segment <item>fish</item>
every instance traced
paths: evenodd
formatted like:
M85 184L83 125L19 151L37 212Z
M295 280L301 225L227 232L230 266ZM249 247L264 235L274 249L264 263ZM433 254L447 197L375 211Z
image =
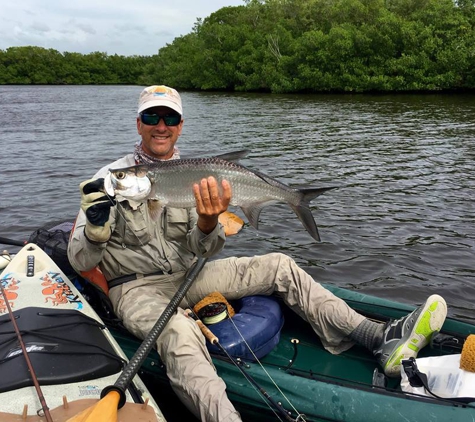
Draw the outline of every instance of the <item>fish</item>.
M240 208L248 220L251 226L258 230L260 212L264 207L277 203L287 203L293 210L311 237L317 241L321 241L317 225L309 207L310 201L336 186L315 188L311 187L293 188L259 171L252 170L239 164L238 160L247 154L247 151L238 151L206 158L187 158L172 160L166 160L151 164L141 164L124 168L114 169L109 169L104 181L105 192L112 197L117 195L125 199L138 202L143 201L157 201L158 207L189 208L195 207L196 203L192 187L202 179L211 176L215 177L221 187L221 180L226 180L230 183L232 190L230 205Z

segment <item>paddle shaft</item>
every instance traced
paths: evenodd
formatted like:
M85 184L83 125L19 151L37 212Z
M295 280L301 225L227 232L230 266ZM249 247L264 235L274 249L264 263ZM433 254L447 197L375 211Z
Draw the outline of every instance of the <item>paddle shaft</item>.
M149 333L135 353L113 386L106 387L101 394L103 398L109 391L114 390L119 391L122 397L119 404L119 408L125 404L125 392L127 388L150 352L164 328L176 310L207 261L207 258L199 257L195 265L190 270L179 288Z
M0 236L0 244L16 246L25 246L26 242L24 242L16 240L3 237Z

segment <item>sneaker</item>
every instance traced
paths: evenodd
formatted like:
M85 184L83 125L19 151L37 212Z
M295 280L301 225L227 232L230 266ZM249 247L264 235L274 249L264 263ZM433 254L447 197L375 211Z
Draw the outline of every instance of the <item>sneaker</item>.
M445 320L447 313L447 306L445 301L440 295L431 295L424 304L405 317L400 319L388 322L384 329L382 342L373 352L384 370L385 374L389 377L396 377L401 376L401 361L404 359L415 358L420 350L430 342L432 335L440 330Z

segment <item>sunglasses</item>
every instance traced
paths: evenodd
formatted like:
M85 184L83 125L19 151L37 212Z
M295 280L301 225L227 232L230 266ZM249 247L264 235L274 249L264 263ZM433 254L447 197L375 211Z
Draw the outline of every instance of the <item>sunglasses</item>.
M162 118L166 126L176 126L180 124L181 120L181 115L177 113L165 115L162 116L157 114L139 113L140 119L143 124L148 125L158 125Z

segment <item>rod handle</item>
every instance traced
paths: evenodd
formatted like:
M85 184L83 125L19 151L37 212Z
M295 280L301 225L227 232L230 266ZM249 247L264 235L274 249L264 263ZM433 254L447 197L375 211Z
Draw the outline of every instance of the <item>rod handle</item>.
M192 310L188 309L185 310L185 315L190 318L194 320L207 340L212 344L219 344L219 340L217 336L204 324Z

